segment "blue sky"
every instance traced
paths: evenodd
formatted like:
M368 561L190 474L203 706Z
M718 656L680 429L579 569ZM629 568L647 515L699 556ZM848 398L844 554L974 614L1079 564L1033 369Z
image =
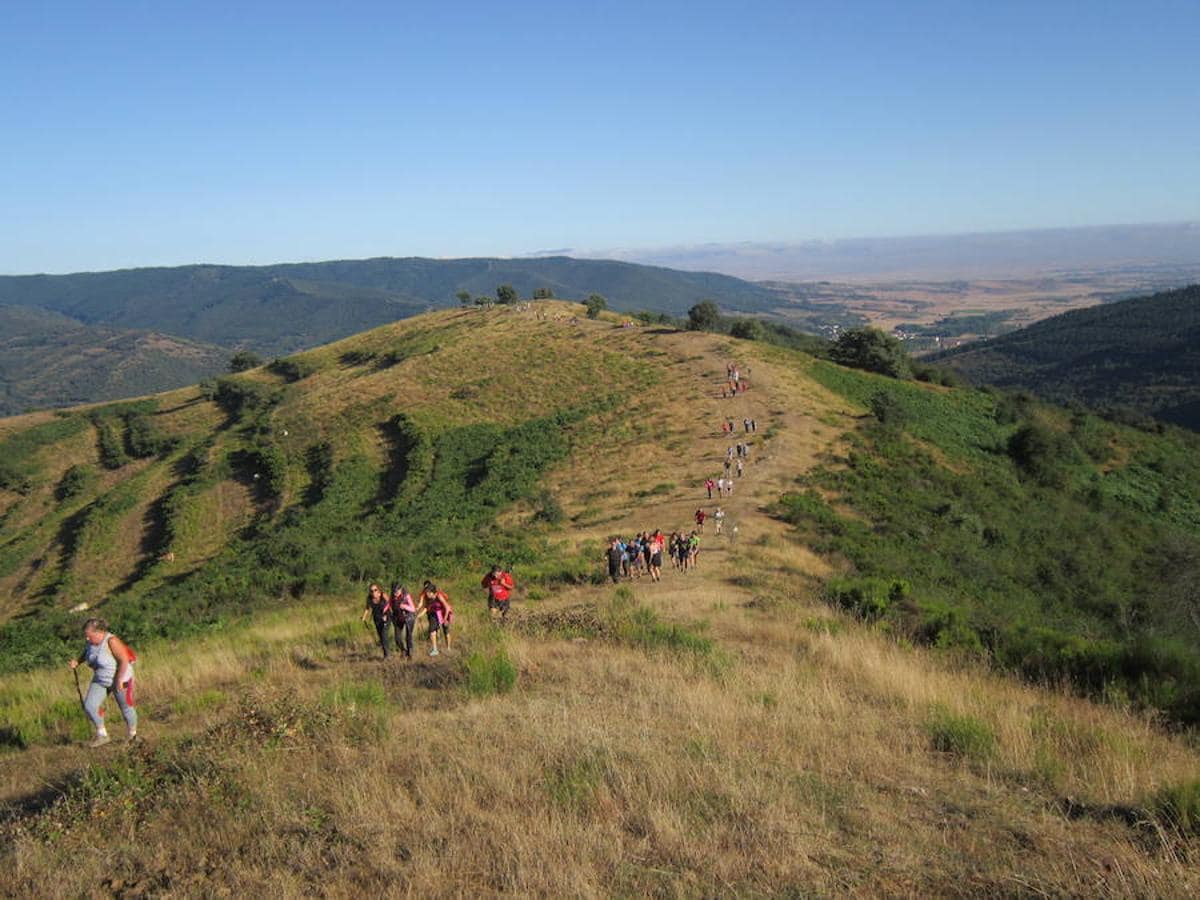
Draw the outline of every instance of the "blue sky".
M774 241L1200 219L1200 2L643 2L178 3L95 0L84 3L8 3L0 12L0 273L54 272L200 261L250 263L383 255L509 255L555 248L632 248L714 241Z

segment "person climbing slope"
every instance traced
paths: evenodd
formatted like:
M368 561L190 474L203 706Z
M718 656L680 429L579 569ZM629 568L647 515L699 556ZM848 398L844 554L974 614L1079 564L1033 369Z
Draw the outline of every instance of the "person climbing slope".
M418 615L422 611L426 612L429 628L429 637L431 643L430 656L439 656L438 641L439 631L445 638L445 650L450 651L450 626L453 615L453 610L446 594L441 591L430 581L426 581L420 595L420 604L417 611Z
M509 611L511 593L515 585L511 574L498 565L494 565L489 573L483 577L481 584L488 592L488 604L489 614L494 622L498 612L502 622L506 619Z
M385 660L389 657L389 651L388 630L391 619L391 606L390 597L384 593L380 585L376 583L371 583L369 588L361 620L365 623L369 616L373 621Z
M391 614L394 639L397 650L403 650L407 659L412 659L413 643L413 635L416 619L416 607L412 595L401 584L393 584L391 590Z
M89 747L101 747L110 741L104 720L103 705L108 692L113 693L126 724L128 740L136 740L138 719L134 701L134 666L136 655L121 639L109 632L109 626L103 619L89 618L82 627L86 645L79 657L68 662L73 671L83 662L93 669L93 677L83 700L83 707L96 732Z

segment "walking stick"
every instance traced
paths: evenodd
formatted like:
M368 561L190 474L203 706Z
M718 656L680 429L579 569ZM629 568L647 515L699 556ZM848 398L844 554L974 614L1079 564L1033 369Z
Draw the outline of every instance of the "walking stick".
M78 667L72 670L79 700L81 707L86 715L87 711L78 676Z

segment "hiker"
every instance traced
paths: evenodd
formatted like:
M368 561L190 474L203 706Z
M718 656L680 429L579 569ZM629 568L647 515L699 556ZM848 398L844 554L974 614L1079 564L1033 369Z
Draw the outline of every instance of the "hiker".
M720 534L722 533L725 516L723 509L719 506L714 511L713 516L715 523L715 533Z
M396 649L404 652L407 659L411 660L413 648L413 635L416 619L416 608L412 595L401 584L393 584L391 588L391 609L393 633Z
M744 433L748 434L750 431L750 420L747 416L743 421Z
M689 567L694 568L697 566L700 547L700 538L697 532L693 531L686 541Z
M671 550L675 566L681 571L686 572L688 568L689 553L687 539L683 533L674 534Z
M724 497L726 494L726 489L727 481L725 477L718 478L718 493L720 497Z
M423 611L426 613L429 627L429 638L431 643L430 656L439 656L438 641L439 632L443 634L445 641L445 650L450 651L450 627L453 611L446 594L441 591L430 581L426 581L421 592L417 614Z
M713 479L710 477L705 480L704 485L707 492L707 496L710 501L712 498L712 491L716 485Z
M618 537L613 536L606 554L608 565L609 577L614 584L619 582L621 576L622 562L625 555L626 551Z
M506 620L509 610L511 592L514 588L514 582L511 574L498 565L494 565L489 573L485 575L481 583L488 592L488 608L493 622L498 611L502 622Z
M366 603L360 620L365 624L369 616L373 620L384 659L388 659L389 653L388 628L391 620L391 608L390 595L384 594L380 584L372 583L369 587Z
M648 547L650 554L650 558L648 566L649 572L653 581L657 582L661 580L661 576L662 556L664 548L665 539L661 530L656 530L654 534L649 540Z
M644 567L644 563L642 553L642 549L639 538L636 534L625 546L626 572L632 578L640 578Z
M694 514L694 518L696 522L698 531L702 532L707 515L703 509L704 508L698 508Z
M649 533L647 532L642 532L638 540L641 548L644 563L647 573L654 579L654 573L652 569L652 562L654 551Z
M105 724L103 705L107 694L112 691L126 724L128 740L136 740L138 719L134 701L134 664L137 654L116 636L110 633L107 622L98 618L88 618L82 627L86 645L79 657L68 662L72 671L85 662L95 672L82 702L85 713L94 727L96 733L88 746L93 748L102 746L110 741Z
M750 433L756 433L757 428L755 419L750 419Z
M743 474L744 468L744 463L742 459L738 459L736 463L736 477L740 478Z

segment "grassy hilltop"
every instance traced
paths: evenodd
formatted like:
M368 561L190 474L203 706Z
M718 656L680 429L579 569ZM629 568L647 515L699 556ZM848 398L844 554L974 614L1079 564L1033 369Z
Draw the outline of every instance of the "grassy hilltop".
M1193 713L1198 684L1189 583L1200 520L1193 437L1149 435L989 394L883 379L766 344L583 318L579 306L547 304L422 315L208 384L138 400L0 421L0 703L0 885L19 895L494 893L575 895L984 892L1194 895L1200 799ZM726 535L705 534L699 569L615 587L599 579L602 542L610 533L687 527L731 440L717 429L723 416L758 420L748 469L729 502ZM92 604L138 649L144 744L91 752L63 657L77 648L78 603ZM384 663L357 617L367 581L433 577L452 595L458 613L453 653ZM513 620L502 630L489 625L477 581L492 560L513 566L519 585ZM726 360L748 372L751 390L733 400L720 397Z

